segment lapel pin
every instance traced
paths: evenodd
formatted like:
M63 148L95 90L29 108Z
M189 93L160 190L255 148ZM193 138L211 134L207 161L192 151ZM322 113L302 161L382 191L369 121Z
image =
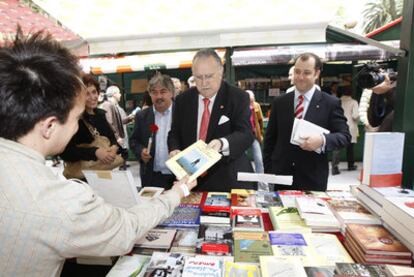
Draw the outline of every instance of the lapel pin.
M319 108L319 105L317 105L316 108Z
M220 109L224 109L224 106L222 105L221 104Z

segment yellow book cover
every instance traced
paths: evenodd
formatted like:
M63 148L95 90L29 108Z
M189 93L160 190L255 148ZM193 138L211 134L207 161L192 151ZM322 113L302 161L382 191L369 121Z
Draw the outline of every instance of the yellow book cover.
M243 276L248 277L256 277L260 276L260 271L258 266L253 264L245 264L230 262L225 262L225 269L224 276L227 277Z

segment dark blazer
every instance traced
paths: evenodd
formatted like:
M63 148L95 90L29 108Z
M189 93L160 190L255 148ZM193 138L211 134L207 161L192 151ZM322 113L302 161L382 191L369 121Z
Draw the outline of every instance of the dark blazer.
M150 125L154 124L155 120L153 106L149 106L149 107L139 112L135 116L135 123L134 130L129 141L130 147L134 153L137 159L140 163L140 173L142 186L152 186L153 174L154 159L150 159L146 164L141 158L142 149L147 147L150 136L151 136ZM150 155L155 158L156 140L156 135L155 133L152 143L150 151Z
M208 144L212 139L225 138L229 141L230 156L223 156L219 162L209 169L205 176L198 178L198 183L197 190L208 191L230 191L232 188L243 187L237 180L237 172L252 172L252 167L244 152L251 146L254 137L249 119L250 114L248 94L239 88L232 86L223 81L216 95L210 118L206 141ZM197 135L197 122L199 95L197 88L194 87L176 97L171 129L168 138L168 143L169 151L176 150L182 150L189 146L198 140ZM219 120L223 116L229 117L229 121L219 125ZM246 184L250 189L252 184Z
M82 117L78 122L79 126L78 130L75 134L71 139L65 149L63 153L59 154L64 161L76 161L83 160L87 161L92 160L97 160L95 153L97 149L96 147L79 147L76 145L83 144L87 144L91 143L94 139L94 137L91 133L88 128L85 124L83 120L87 122L92 126L96 128L100 135L107 137L110 141L112 145L116 145L120 148L119 143L118 145L113 131L111 127L107 121L105 115L106 111L98 108L94 110L95 114L91 115L86 112L85 111Z
M299 146L291 144L290 140L294 119L294 92L285 94L276 98L272 104L272 108L264 140L263 158L266 173L272 173L278 175L293 175L293 187L281 186L276 189L293 189L325 191L327 187L328 171L328 162L326 152L342 148L346 146L350 143L351 137L344 113L339 99L324 92L316 90L310 102L304 119L329 130L331 133L325 135L326 140L325 153L319 154L315 152L302 150Z

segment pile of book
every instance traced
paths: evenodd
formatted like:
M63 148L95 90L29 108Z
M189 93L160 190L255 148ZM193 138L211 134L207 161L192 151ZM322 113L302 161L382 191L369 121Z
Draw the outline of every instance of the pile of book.
M409 249L387 230L383 226L379 225L347 224L345 239L344 244L353 258L359 263L384 264L411 265L412 261L412 254Z
M230 193L216 192L192 192L190 196L184 198L171 217L149 232L137 242L131 256L121 257L109 276L208 276L289 276L348 276L342 269L354 262L363 263L410 265L412 257L410 251L397 239L380 226L369 224L379 222L378 218L362 206L357 200L347 193L339 192L326 193L294 191L268 192L259 192L248 190L234 190ZM414 221L408 221L405 217L404 224L400 223L410 235L414 227ZM396 214L392 200L383 203L390 216ZM129 266L128 274L116 275L124 268L118 264ZM341 227L345 237L341 236ZM413 225L406 226L406 221ZM344 238L344 245L340 242Z
M414 253L414 197L387 197L383 204L383 208L381 216L384 222L384 225L396 236Z

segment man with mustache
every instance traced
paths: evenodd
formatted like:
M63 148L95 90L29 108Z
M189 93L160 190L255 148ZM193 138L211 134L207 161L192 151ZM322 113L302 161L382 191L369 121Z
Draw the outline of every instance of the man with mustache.
M168 158L167 138L171 125L174 91L174 86L173 82L169 76L157 73L149 82L148 87L148 91L152 101L153 105L137 113L135 117L135 128L130 140L131 147L140 163L140 171L142 186L157 186L169 189L175 180L175 176L171 172L166 166L165 162ZM151 130L151 125L158 125L158 131L154 133ZM152 135L152 142L151 149L148 149L148 141Z

